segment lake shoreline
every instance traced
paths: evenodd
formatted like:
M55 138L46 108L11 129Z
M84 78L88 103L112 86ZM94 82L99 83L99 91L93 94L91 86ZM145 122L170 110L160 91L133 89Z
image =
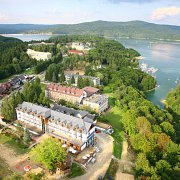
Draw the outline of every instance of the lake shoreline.
M150 40L154 41L167 42L169 43L172 42L180 43L180 38L179 40L171 39L166 39L150 38L146 38L130 37L123 37L119 36L119 37L114 36L116 37L110 36L103 36L101 37L116 39L116 38L120 39L135 40L145 40L152 41ZM50 32L48 33L27 33L11 34L0 34L2 36L24 36L28 35L27 36L35 35L39 36L37 35L41 36L39 35L51 36L49 37L53 36L68 35L74 35L72 34L54 34Z

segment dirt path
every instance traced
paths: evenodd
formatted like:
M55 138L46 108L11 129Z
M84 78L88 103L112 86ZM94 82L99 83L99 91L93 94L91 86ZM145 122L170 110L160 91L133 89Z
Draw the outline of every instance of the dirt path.
M15 151L7 146L8 145L2 144L0 144L0 151L1 149L0 157L4 160L5 160L6 163L11 167L15 166L17 163L25 158L26 158L27 155L25 154L21 155L17 155Z
M129 172L129 173L131 172L132 174L132 170L135 166L136 165L132 162L132 158L129 154L131 153L128 152L129 150L127 141L125 140L123 143L122 154L121 158L122 157L120 160L116 158L113 159L115 159L119 162L119 166L118 170L116 174L116 180L134 180L134 176L130 174L126 173L123 172Z

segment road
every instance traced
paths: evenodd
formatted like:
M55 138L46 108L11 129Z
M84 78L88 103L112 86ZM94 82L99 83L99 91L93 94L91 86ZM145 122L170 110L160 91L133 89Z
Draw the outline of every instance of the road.
M98 133L100 134L96 134L97 140L97 147L99 147L100 151L101 152L97 153L96 160L95 164L90 164L87 166L87 170L86 174L82 175L82 176L71 179L74 180L97 180L99 176L103 176L105 175L111 161L113 150L113 138L109 135L102 133Z

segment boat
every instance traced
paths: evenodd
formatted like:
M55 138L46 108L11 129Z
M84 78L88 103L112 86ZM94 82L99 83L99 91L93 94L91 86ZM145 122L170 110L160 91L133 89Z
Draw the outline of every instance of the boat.
M177 85L178 81L178 78L176 78L175 82Z
M153 67L148 67L148 65L144 63L143 62L140 66L140 69L144 72L148 73L149 74L155 78L156 78L155 73L159 70L157 68Z

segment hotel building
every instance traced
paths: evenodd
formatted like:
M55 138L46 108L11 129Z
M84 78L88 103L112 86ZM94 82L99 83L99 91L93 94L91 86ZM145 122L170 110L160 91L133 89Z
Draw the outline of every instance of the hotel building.
M108 96L106 95L97 94L97 93L99 90L99 89L92 87L89 86L82 89L72 87L68 87L56 84L50 84L48 85L47 86L45 92L46 97L56 101L58 101L61 99L74 103L74 104L86 106L95 111L98 113L102 113L104 111L108 108Z
M94 120L94 116L89 114L87 111L79 111L74 110L72 114L72 109L61 106L55 105L52 109L48 108L38 105L27 102L23 102L23 103L19 105L16 109L17 116L17 120L23 123L23 125L27 127L30 126L35 128L39 130L43 133L46 133L56 138L60 139L63 144L67 144L67 146L71 146L75 149L79 151L81 151L86 147L94 144L94 137L95 131Z

